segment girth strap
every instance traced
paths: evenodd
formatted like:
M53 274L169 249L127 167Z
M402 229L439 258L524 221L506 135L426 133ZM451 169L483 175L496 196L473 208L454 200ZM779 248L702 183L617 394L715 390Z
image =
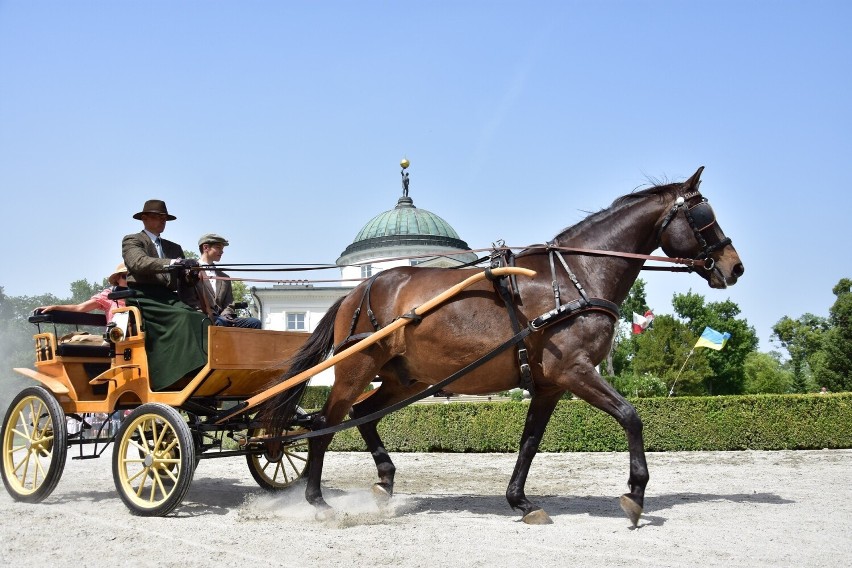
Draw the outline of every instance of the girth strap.
M537 331L542 328L577 314L582 311L594 310L603 312L618 320L620 316L620 310L618 305L608 300L597 298L591 298L587 299L579 298L562 305L536 318L528 324L533 331Z

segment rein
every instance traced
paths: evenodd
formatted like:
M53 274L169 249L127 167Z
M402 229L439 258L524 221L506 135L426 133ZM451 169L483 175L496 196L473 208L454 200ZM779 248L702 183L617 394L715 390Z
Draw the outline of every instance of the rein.
M680 267L652 266L643 266L641 270L654 271L692 272L696 269L701 268L709 270L713 264L711 259L694 259L648 255L597 249L586 249L584 248L535 245L524 247L513 247L505 246L499 248L507 250L531 251L552 249L568 253L626 258L685 265ZM301 272L309 270L322 270L341 267L336 265L328 265L308 267L303 266L295 267L281 268L282 264L220 264L214 265L201 265L198 270L204 270L213 268L235 272ZM347 281L362 282L366 278L354 278L344 279L336 278L334 279L300 279L292 282L307 284L312 283L327 283ZM287 282L289 280L275 279L264 279L216 276L215 280L243 281L269 283ZM453 256L441 253L396 257L381 260L386 261L407 260L417 258L432 258L438 256ZM493 251L493 249L472 249L456 253ZM275 266L280 268L245 268L250 266ZM489 260L489 256L476 261L477 264ZM467 263L456 268L471 267L474 263ZM344 266L362 266L360 263Z

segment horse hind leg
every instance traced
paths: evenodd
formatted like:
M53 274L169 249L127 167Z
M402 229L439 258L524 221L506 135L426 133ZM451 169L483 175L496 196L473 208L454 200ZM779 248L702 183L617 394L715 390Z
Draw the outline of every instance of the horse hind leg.
M506 497L511 507L522 512L522 520L527 524L539 525L552 523L550 516L540 507L530 502L526 496L524 488L531 464L538 450L544 432L561 394L547 396L541 395L532 398L530 402L521 439L517 461L506 492Z
M387 505L393 495L396 467L391 459L377 430L378 420L358 426L359 432L364 440L376 464L379 481L372 486L372 492L380 507ZM397 381L388 378L379 388L376 392L360 403L355 405L351 413L351 418L359 418L380 410L422 391L429 386L421 383L414 383L404 387Z
M321 521L328 521L335 517L334 511L323 498L321 487L321 480L325 454L334 434L330 434L309 439L309 451L310 459L308 465L308 472L305 491L305 499L316 509L315 518ZM320 430L328 425L325 416L320 415L315 418L311 428L315 431Z
M359 357L363 354L355 354L340 363L335 371L336 379L322 412L314 420L311 429L315 431L339 425L352 407L358 396L369 383L371 378L375 376L375 369L370 358ZM310 458L305 493L306 500L315 507L317 520L328 520L334 518L335 512L322 496L321 479L325 455L333 437L333 433L309 439Z
M381 507L387 505L393 495L394 479L396 468L383 444L377 430L378 421L374 421L358 426L359 431L367 446L368 450L371 454L376 465L379 481L374 484L371 489L377 503Z

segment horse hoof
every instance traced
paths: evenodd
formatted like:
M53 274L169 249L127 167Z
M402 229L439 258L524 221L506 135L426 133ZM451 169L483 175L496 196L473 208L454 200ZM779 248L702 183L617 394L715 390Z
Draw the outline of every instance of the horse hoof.
M336 519L336 514L333 508L328 508L318 509L315 514L315 520L323 522L327 522Z
M542 525L553 524L553 522L549 515L542 509L538 509L524 515L522 519L524 523L532 525Z
M620 497L620 506L634 527L636 527L643 511L643 507L636 503L629 494L625 494Z
M376 482L371 488L372 493L376 501L379 506L383 506L387 504L393 495L382 485Z

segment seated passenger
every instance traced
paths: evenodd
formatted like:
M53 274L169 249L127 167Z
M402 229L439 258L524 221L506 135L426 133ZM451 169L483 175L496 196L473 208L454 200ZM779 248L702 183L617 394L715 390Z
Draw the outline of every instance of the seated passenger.
M259 329L262 323L259 319L251 317L238 317L233 307L234 302L232 284L225 272L214 268L207 269L197 288L205 297L199 298L197 293L191 298L185 301L197 309L210 312L211 318L215 319L215 325L220 326L250 328ZM198 242L200 257L200 261L202 265L212 266L222 258L224 247L230 244L225 238L215 234L210 233L202 236Z
M182 301L178 293L179 288L195 286L197 275L191 268L199 266L194 259L185 259L182 247L176 243L160 238L168 221L177 219L168 213L165 202L160 200L147 200L142 210L132 217L143 222L144 229L140 232L124 236L122 243L122 255L128 271L127 284L138 295L128 300L128 304L137 305L142 312L151 388L156 391L166 388L186 375L195 371L207 363L207 327L210 323L204 315Z
M109 293L113 292L116 287L127 287L127 270L124 263L120 263L108 278L108 281L111 286L103 290L86 301L78 304L56 305L43 306L36 309L42 312L49 312L55 310L77 312L91 312L97 310L102 310L106 316L106 323L112 321L114 310L125 306L124 300L111 300L107 297Z

